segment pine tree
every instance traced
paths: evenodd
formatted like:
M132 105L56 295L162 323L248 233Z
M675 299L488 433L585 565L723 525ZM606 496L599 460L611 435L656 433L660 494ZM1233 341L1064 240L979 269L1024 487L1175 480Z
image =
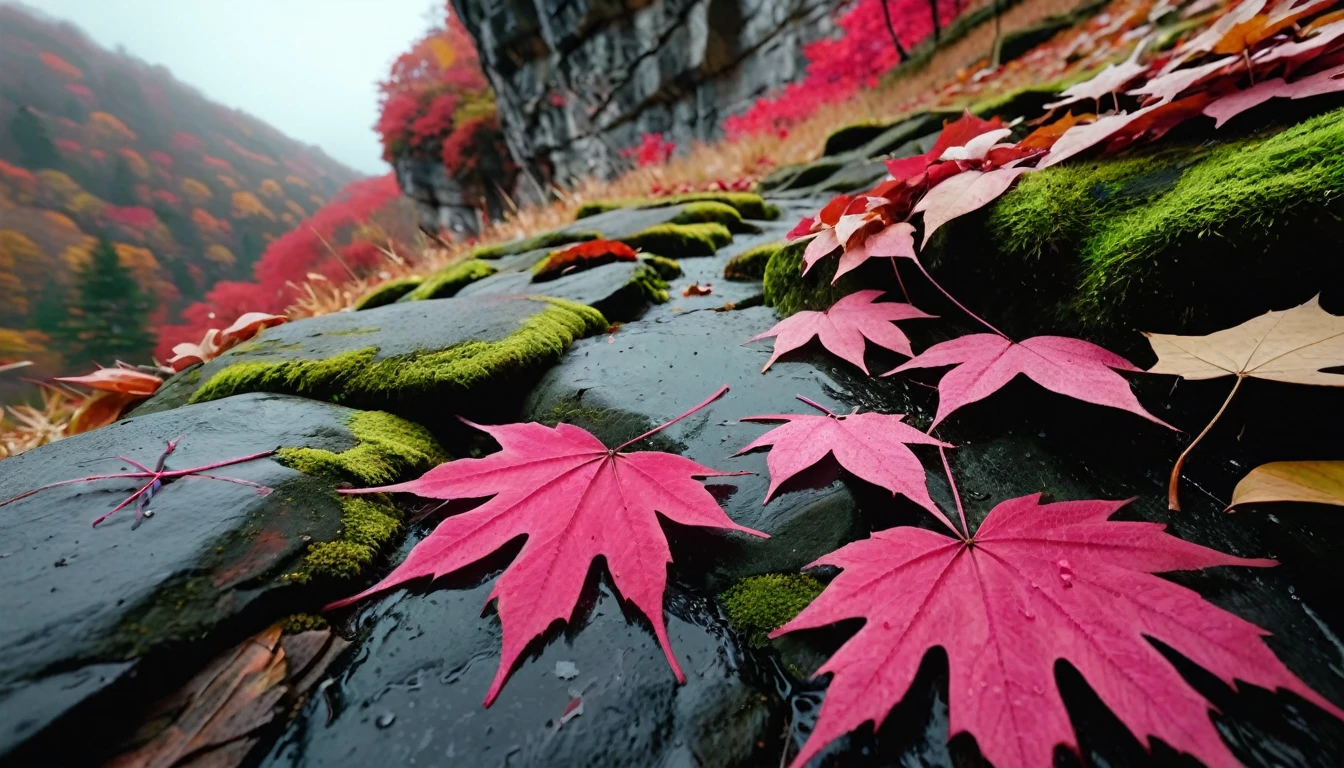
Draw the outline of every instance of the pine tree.
M59 327L57 337L67 362L76 364L93 361L109 366L116 360L138 361L148 357L155 340L146 324L152 308L152 301L135 281L130 271L120 264L115 248L107 239L102 239L92 252L90 262L79 272L76 288L75 304Z
M59 155L43 124L30 107L24 106L18 109L9 121L8 132L22 154L23 162L26 167L37 169L55 168L59 160Z

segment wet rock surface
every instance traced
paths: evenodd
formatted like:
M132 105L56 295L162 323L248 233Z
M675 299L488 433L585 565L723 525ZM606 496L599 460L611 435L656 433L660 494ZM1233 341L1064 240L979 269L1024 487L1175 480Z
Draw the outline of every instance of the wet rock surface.
M187 402L252 390L274 391L403 413L414 419L425 417L425 397L435 397L439 405L469 413L471 402L510 401L503 396L471 398L482 386L522 386L561 354L572 338L600 330L605 324L594 312L585 314L532 296L481 296L400 303L355 313L336 313L269 328L255 339L173 379L135 412L145 414L173 408Z
M581 270L542 282L534 282L531 270L501 273L482 279L463 288L457 295L462 298L511 294L535 294L574 301L597 309L610 321L627 321L638 317L650 303L649 291L640 283L640 276L648 269L638 262L618 262Z
M145 693L160 675L190 674L192 668L164 669L159 657L192 658L230 639L237 640L307 603L283 576L297 568L311 543L335 540L342 524L335 480L307 476L269 457L208 471L274 489L264 496L253 486L199 477L171 479L152 498L152 515L133 531L135 508L127 507L94 529L89 525L145 483L127 479L75 484L47 490L0 508L0 666L0 755L100 696L126 696L129 688ZM0 498L8 498L43 485L88 475L136 471L120 454L152 467L169 439L183 438L165 466L180 470L286 446L345 451L359 444L348 429L349 409L302 399L269 395L247 395L131 419L5 460L0 480Z
M276 744L262 766L350 765L389 761L398 765L752 766L778 752L782 713L773 664L743 648L713 603L670 586L665 603L670 641L688 682L679 686L646 623L627 612L602 580L591 577L570 626L549 633L520 664L491 708L480 705L499 660L500 628L493 611L481 617L495 571L449 577L427 587L394 594L363 610L355 623L359 638L343 663L331 668L331 681ZM503 565L496 556L488 567Z

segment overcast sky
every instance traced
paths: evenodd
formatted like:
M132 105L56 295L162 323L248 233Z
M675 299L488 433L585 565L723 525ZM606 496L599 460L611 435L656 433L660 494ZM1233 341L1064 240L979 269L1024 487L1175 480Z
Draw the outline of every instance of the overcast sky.
M377 118L377 81L385 77L393 60L430 27L432 19L443 14L444 0L26 0L49 15L74 22L99 44L114 49L119 45L138 58L168 67L177 79L199 89L210 99L248 112L298 140L318 146L339 161L370 175L388 171L373 125Z

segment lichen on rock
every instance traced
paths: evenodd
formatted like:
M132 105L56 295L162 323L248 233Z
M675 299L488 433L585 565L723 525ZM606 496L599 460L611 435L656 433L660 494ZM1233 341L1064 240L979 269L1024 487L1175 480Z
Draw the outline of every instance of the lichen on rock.
M760 647L768 643L768 634L794 618L823 591L824 585L814 577L804 574L767 574L743 578L719 596L732 626L747 635L752 646Z
M723 224L711 223L678 224L670 223L650 227L632 236L622 238L623 242L635 248L678 258L713 255L718 249L731 243L733 239L732 233Z
M473 258L445 268L423 280L421 284L405 294L399 301L415 301L450 297L456 294L463 286L497 273L497 267L479 259Z
M335 540L311 543L299 569L286 575L287 580L304 584L315 577L348 579L360 575L389 542L401 531L403 515L397 508L373 496L341 496L339 500L342 510L340 532Z

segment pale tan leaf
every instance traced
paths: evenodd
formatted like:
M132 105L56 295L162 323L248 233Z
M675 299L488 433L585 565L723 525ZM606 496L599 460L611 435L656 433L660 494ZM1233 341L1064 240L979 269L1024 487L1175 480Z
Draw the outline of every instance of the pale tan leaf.
M1230 375L1293 383L1344 387L1344 375L1325 373L1321 369L1344 365L1344 317L1332 315L1320 308L1318 296L1297 307L1282 311L1272 311L1234 327L1203 336L1186 336L1145 333L1159 360L1148 372L1176 375L1191 380L1211 379Z
M1294 461L1268 463L1255 468L1236 485L1229 508L1252 503L1287 502L1304 502L1344 506L1344 461Z

